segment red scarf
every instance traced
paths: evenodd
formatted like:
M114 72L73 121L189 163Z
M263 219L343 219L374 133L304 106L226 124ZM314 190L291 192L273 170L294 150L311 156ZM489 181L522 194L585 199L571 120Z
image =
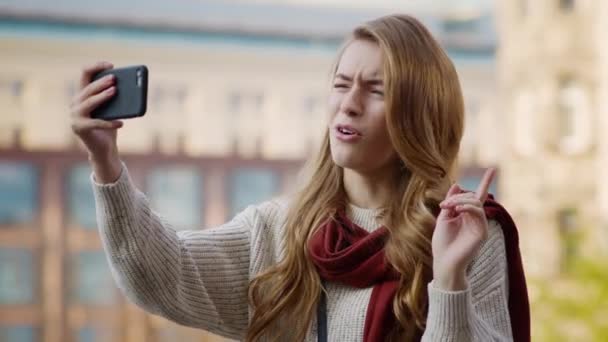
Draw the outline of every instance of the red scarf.
M398 287L399 274L387 263L384 253L384 245L389 235L387 227L381 227L370 233L353 223L342 211L333 219L328 219L318 230L308 244L309 254L321 277L327 281L334 281L360 288L373 287L369 304L367 309L364 330L364 342L384 341L396 322L391 306ZM509 300L508 304L514 341L530 342L530 315L526 283L519 249L517 228L505 209L490 196L484 205L487 217L499 221L504 233L508 266L509 286Z

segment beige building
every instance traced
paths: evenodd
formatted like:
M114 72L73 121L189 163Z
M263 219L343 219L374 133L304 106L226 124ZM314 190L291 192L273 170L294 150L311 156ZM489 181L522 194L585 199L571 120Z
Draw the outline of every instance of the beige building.
M119 66L146 64L150 71L148 111L143 118L128 120L119 133L119 147L137 185L148 195L153 206L179 229L209 227L223 222L247 205L288 190L302 161L316 148L322 134L330 69L343 33L371 14L360 12L281 7L282 15L292 15L293 23L283 17L267 23L251 6L247 22L239 21L240 11L227 11L223 22L212 22L204 16L199 26L188 13L177 13L185 20L172 23L170 12L156 26L151 24L154 13L130 21L108 20L116 10L94 11L100 16L94 18L83 3L67 9L40 1L38 11L16 5L0 11L0 341L206 341L219 340L205 333L181 327L145 313L127 302L113 284L95 228L94 205L88 178L90 172L84 154L71 133L68 109L82 65L104 58ZM480 167L496 165L501 144L490 128L496 126L494 41L484 33L489 21L480 17L454 18L442 16L423 18L450 52L459 71L467 103L467 129L462 148L462 182L474 187L482 172ZM212 12L197 1L186 1L186 11ZM110 1L107 6L118 6L124 2ZM318 25L309 26L313 17Z
M502 176L500 186L505 204L511 209L519 225L527 270L533 275L553 275L566 268L570 259L576 254L585 253L591 256L607 253L608 204L608 187L604 179L608 165L607 146L608 84L606 44L606 31L607 6L605 1L500 1L499 16L500 43L498 53L498 71L501 97L502 119L504 124L507 144L500 166Z
M595 16L602 19L595 20L595 26L593 30L594 42L598 49L598 61L602 61L597 65L598 75L598 90L597 94L599 115L597 125L598 137L604 137L604 132L608 132L608 100L608 60L608 45L605 38L608 31L608 2L598 2ZM608 138L599 139L597 149L598 153L597 170L595 177L597 186L601 228L603 231L599 237L601 245L604 251L608 251L608 185L605 181L606 169L608 165Z

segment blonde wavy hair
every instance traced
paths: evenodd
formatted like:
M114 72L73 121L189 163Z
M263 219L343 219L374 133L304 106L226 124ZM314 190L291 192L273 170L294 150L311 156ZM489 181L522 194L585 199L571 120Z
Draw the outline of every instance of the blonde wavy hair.
M412 340L424 330L428 304L426 286L432 277L432 260L431 239L438 212L438 204L444 197L451 183L463 129L464 104L457 73L450 59L428 30L415 18L405 15L389 15L366 23L355 29L345 43L339 58L351 40L367 40L378 44L383 53L386 117L389 135L399 160L395 165L395 190L381 220L391 232L385 250L388 261L401 274L398 290L393 303L393 308L398 324L390 335L390 340ZM326 133L317 157L309 161L310 176L305 184L293 197L285 225L285 258L252 280L249 287L249 300L253 311L246 338L248 342L262 339L303 341L310 327L322 289L321 281L307 253L307 243L318 227L345 205L346 197L343 185L343 170L332 161L328 133Z

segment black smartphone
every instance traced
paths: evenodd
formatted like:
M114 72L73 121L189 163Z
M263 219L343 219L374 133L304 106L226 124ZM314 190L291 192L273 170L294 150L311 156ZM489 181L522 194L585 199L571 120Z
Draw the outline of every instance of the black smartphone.
M99 106L91 113L91 117L96 119L111 120L140 117L146 113L147 103L148 75L148 68L144 65L137 65L120 68L105 70L93 76L93 81L110 74L115 75L116 79L115 83L116 91L114 96Z

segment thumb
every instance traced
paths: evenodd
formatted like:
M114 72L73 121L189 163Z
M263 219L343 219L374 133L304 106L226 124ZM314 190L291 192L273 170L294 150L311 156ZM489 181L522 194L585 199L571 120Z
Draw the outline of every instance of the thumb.
M107 121L103 120L95 119L95 124L98 128L105 129L115 129L120 128L123 126L123 122L119 120Z

